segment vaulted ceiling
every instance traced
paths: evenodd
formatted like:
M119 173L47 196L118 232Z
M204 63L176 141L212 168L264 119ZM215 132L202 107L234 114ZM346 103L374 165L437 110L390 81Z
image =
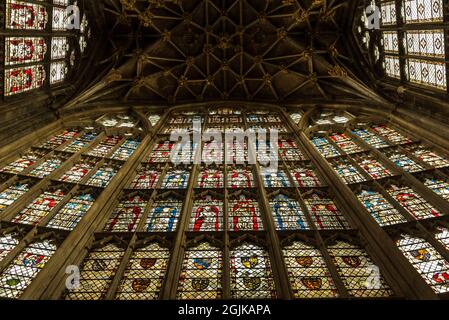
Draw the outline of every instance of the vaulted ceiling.
M96 41L103 41L107 43L103 58L98 62L97 67L107 69L108 75L99 83L90 88L84 100L117 99L126 101L145 100L171 104L195 101L228 100L271 101L334 100L340 97L372 100L378 98L365 84L356 77L353 66L358 62L348 49L347 39L352 33L352 18L357 1L333 0L97 0L97 5L102 14L104 29Z

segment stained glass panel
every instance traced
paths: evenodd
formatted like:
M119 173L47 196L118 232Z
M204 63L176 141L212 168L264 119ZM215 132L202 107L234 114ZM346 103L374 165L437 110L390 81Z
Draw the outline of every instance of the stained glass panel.
M437 194L443 198L449 201L449 183L446 181L441 179L435 178L427 178L424 182L425 185Z
M149 168L151 167L145 167L145 166L140 168L137 174L134 178L131 184L130 188L133 189L139 189L146 190L155 188L159 180L160 176L160 170L154 169Z
M349 229L350 227L348 223L333 201L324 195L316 193L307 196L304 201L311 216L312 220L317 228L321 230L332 229Z
M123 249L120 248L113 244L108 244L105 247L93 250L88 255L84 260L80 277L80 288L69 291L66 296L66 300L100 300L104 299L106 295L113 278L116 273L124 253Z
M67 202L62 208L50 221L47 226L51 228L66 230L73 230L79 222L84 216L94 203L95 199L93 195L88 193L76 195Z
M408 172L414 172L423 171L425 168L413 160L405 154L399 151L398 152L392 151L394 152L388 152L388 158L398 167L399 167Z
M272 173L268 173L263 175L263 179L265 187L272 188L277 188L290 187L290 182L287 175L285 171L281 170L276 171L278 172Z
M21 1L11 0L7 0L6 7L6 26L8 29L23 30L44 30L48 19L48 15L45 7L37 4L34 4Z
M19 240L16 238L16 234L12 233L8 234L4 234L0 235L0 262L19 244Z
M169 250L160 246L156 243L152 243L147 246L140 248L133 252L126 269L117 292L116 299L121 300L153 300L158 299L165 276L169 258Z
M20 93L27 92L34 89L41 88L44 84L46 77L46 73L43 65L31 65L33 66L22 67L9 69L5 70L5 85L4 96L11 96Z
M100 187L105 188L110 182L116 174L118 170L118 166L111 164L103 164L92 176L86 183L87 185Z
M340 149L344 152L348 154L351 154L356 153L362 151L362 148L357 145L352 139L345 134L344 133L342 134L335 134L330 136L330 139L335 142Z
M368 156L364 156L356 157L355 159L360 167L374 179L380 179L394 175L393 174L384 165L372 156L370 155L366 155Z
M43 157L46 155L47 151L41 150L32 150L28 152L24 155L24 156L11 163L0 170L0 172L5 172L17 174L17 173L21 173L26 170L30 167L32 166Z
M11 186L2 192L0 194L0 213L7 209L7 208L13 204L30 189L30 184L28 183L23 183L17 182L15 185Z
M419 195L412 189L408 187L402 186L392 185L386 189L393 198L406 210L414 217L419 220L422 219L426 219L441 216L441 213Z
M338 293L331 275L327 267L323 257L320 251L309 245L299 242L294 242L293 244L284 248L283 253L286 266L288 271L288 275L295 298L333 298L338 297Z
M331 162L332 167L343 180L346 184L347 184L359 183L367 180L364 177L358 170L354 165L347 160L343 159L339 159L339 160Z
M231 259L231 294L232 298L255 299L273 299L277 296L274 284L270 261L267 251L257 245L246 243L230 251Z
M16 256L13 262L9 264L0 276L0 297L8 298L12 299L19 298L48 262L56 250L56 245L46 239L45 241L32 243Z
M326 138L322 137L316 137L312 139L312 142L315 147L318 151L320 153L326 158L331 157L339 156L341 154L340 153Z
M47 191L38 196L38 197L16 216L12 221L16 223L29 224L35 225L40 223L63 199L66 194L63 190L59 189L53 191Z
M336 266L339 274L350 295L357 297L368 297L372 298L377 297L387 297L394 294L388 286L380 273L379 269L371 260L365 251L357 246L344 242L340 241L333 245L328 247L328 251ZM370 280L374 277L372 276L379 277L378 282Z
M322 185L320 179L319 179L315 170L311 168L304 167L300 167L298 168L292 168L291 167L290 172L294 180L296 186L301 187L308 187L306 188L313 187L319 187Z
M229 170L227 179L229 188L255 188L254 179L251 171L246 169L235 169L230 171Z
M35 177L42 178L46 177L51 174L59 168L63 163L63 159L60 158L56 156L46 160L41 164L30 172L29 175Z
M79 132L79 130L75 129L68 129L59 134L53 136L43 143L38 146L41 148L52 149L56 149L70 140L78 136Z
M218 299L222 297L222 287L221 278L223 261L222 263L222 254L220 250L204 242L193 248L188 249L185 254L182 270L180 276L177 295L177 299Z
M114 210L109 220L106 224L104 231L111 232L132 232L136 231L137 227L142 216L144 212L147 201L139 195L134 196L130 196L120 202Z
M224 175L222 171L217 169L203 169L200 173L198 177L197 186L199 188L223 188L224 186Z
M385 226L408 222L386 199L385 199L383 195L378 192L370 190L364 190L358 194L358 198L365 207L380 226Z
M174 232L176 229L179 217L181 213L182 206L182 202L174 198L168 198L168 199L156 201L153 205L146 222L147 228L147 232Z
M35 62L39 62L43 61L45 55L47 50L45 39L41 37L6 37L5 44L5 50L6 54L5 59L5 66L20 64Z
M437 252L433 246L423 239L413 237L403 234L397 242L398 247L413 266L421 275L425 281L429 284L436 293L443 293L449 291L449 263Z
M61 181L74 183L78 183L82 181L95 167L97 163L97 160L93 159L84 158L77 163L58 179Z
M113 153L112 158L118 160L122 160L124 161L128 159L134 152L140 144L140 138L136 138L134 139L128 139Z
M298 201L287 196L282 194L279 194L271 199L269 203L272 210L273 217L276 225L276 229L280 231L289 230L301 230L310 229L310 227L303 212L299 202Z
M123 137L117 136L109 136L93 149L88 152L87 154L93 156L102 157L106 157L120 142L122 138Z
M217 232L223 230L223 201L207 195L204 199L199 199L194 201L193 205L191 218L190 220L189 231L199 232L202 231L213 231Z
M190 171L186 170L177 170L173 169L169 171L168 171L163 180L162 184L162 188L167 189L183 189L187 188L188 183L190 175Z
M257 231L264 230L260 214L259 205L257 201L246 196L242 195L239 200L229 200L229 216L228 218L229 230L234 231Z
M375 148L382 148L390 146L382 139L377 135L370 131L365 129L354 129L352 132L356 135L363 139L366 143Z

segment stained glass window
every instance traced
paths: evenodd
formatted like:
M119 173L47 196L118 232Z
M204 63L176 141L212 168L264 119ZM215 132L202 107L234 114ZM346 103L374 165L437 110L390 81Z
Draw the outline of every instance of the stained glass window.
M231 262L230 260L231 270L231 298L255 299L272 298L272 299L276 298L276 294L269 257L267 251L257 245L248 243L244 243L244 244L234 249L230 252Z
M136 229L145 209L146 203L145 199L138 195L135 196L130 196L121 201L118 205L114 210L109 220L106 224L104 231L113 232L132 232L136 231Z
M229 200L229 216L228 218L229 230L234 231L258 231L264 229L260 215L259 205L258 202L251 198L243 195L241 195L239 200Z
M224 175L222 171L217 169L202 169L198 177L197 186L199 188L223 188L224 186Z
M296 298L333 298L338 297L338 293L331 275L327 267L321 252L312 246L297 241L283 249L284 258L293 292Z
M298 230L311 229L302 210L299 202L285 195L279 194L271 199L269 203L272 210L273 217L276 225L276 229L281 231L288 230Z
M181 212L182 206L182 201L178 200L175 198L167 198L167 199L155 201L147 219L146 226L147 232L172 232L176 231L178 220Z
M233 169L235 170L229 170L227 180L228 178L228 187L231 188L251 188L255 187L254 180L253 176L251 171L246 169Z
M443 25L443 0L403 0L402 5L403 12L401 16L396 13L395 2L382 3L382 25L391 30L391 25L397 24L398 20L404 23L404 28L394 27L398 30L393 31L389 30L382 30L383 42L383 51L390 55L386 55L384 61L384 68L386 75L399 79L401 79L401 68L404 68L406 79L402 79L416 84L433 87L439 89L446 90L447 86L447 80L445 54L445 43ZM419 24L419 27L409 28L414 24ZM404 37L403 43L397 39Z
M443 17L443 0L404 0L404 17L406 23L422 23L429 22L442 21Z
M348 223L333 201L323 194L314 192L306 196L304 200L316 228L323 230L328 229L349 229L350 227Z
M386 1L381 3L381 9L382 23L383 25L387 25L396 24L396 6L395 1Z
M29 183L25 183L17 182L17 183L0 193L0 213L7 209L10 206L15 202L22 196L30 189L30 185Z
M13 262L11 262L1 274L0 277L0 297L15 299L20 297L42 269L43 269L57 249L55 244L48 240L44 240L44 241L32 243L16 256Z
M156 243L152 243L144 247L138 249L134 251L129 261L116 295L116 299L121 300L151 300L158 299L165 276L169 258L169 250Z
M104 299L106 295L113 278L116 273L124 253L123 249L120 248L113 244L109 244L101 248L92 250L85 259L82 266L82 270L80 276L80 287L69 291L66 296L66 300L99 300Z
M383 195L378 192L371 190L364 190L357 195L359 199L362 203L379 225L384 226L407 222L407 220L385 199Z
M76 195L68 201L50 221L47 226L51 228L66 230L73 230L79 222L84 216L94 203L95 199L93 195L88 193L84 193L82 194Z
M11 65L27 63L34 62L41 62L44 58L47 48L44 38L40 37L7 37L5 41L5 51L7 52L6 56L5 65Z
M398 247L413 266L421 275L426 282L430 285L435 292L440 293L449 292L449 264L434 247L423 239L403 234L397 242Z
M406 210L414 217L419 220L422 219L426 219L441 216L441 213L419 195L412 189L405 186L392 185L386 189L393 198Z
M66 194L62 189L57 189L53 191L46 191L40 195L14 218L13 222L25 224L37 224L41 222L64 198Z
M48 140L43 143L39 145L39 147L49 149L55 149L66 143L79 135L79 130L75 129L68 129L56 135L54 135L48 139Z
M213 231L217 232L222 230L223 226L223 200L216 199L211 196L207 196L196 200L193 204L192 213L190 221L189 230L194 232L205 231Z
M10 30L12 36L5 39L5 59L7 68L5 72L5 86L4 95L9 96L43 87L45 83L56 84L64 81L69 70L76 62L75 47L68 39L69 31L67 27L68 19L68 13L67 6L73 2L69 1L60 2L56 1L49 3L40 0L35 3L31 3L27 1L6 0L6 28ZM39 36L47 27L49 20L51 24L51 29L59 34L54 36L32 37L34 35ZM71 36L84 37L84 31L80 30L79 34L71 32ZM27 37L20 36L24 29L31 35ZM16 64L27 64L18 68L9 67ZM70 67L67 62L69 58L68 52L72 52L70 60ZM46 65L49 65L50 74L46 74ZM80 27L85 27L87 20L84 14L84 24ZM50 43L49 48L46 43Z
M381 274L378 267L373 263L367 253L362 249L355 245L340 241L335 244L328 247L328 251L336 266L339 274L350 295L356 297L368 297L372 298L377 297L387 297L393 295L393 293L386 283ZM374 275L377 281L371 281Z
M205 242L203 242L197 246L186 250L178 287L177 298L182 299L218 299L222 297L222 287L221 278L223 261L222 263L222 251Z
M133 189L151 189L155 188L159 180L160 176L160 172L157 168L153 169L150 167L143 166L139 170L137 174L134 178L131 184L130 188Z

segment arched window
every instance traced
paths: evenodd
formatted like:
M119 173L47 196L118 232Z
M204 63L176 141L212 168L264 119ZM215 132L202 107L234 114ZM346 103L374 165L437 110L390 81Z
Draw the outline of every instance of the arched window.
M64 82L73 72L83 56L90 33L89 26L83 0L47 0L36 2L13 0L6 0L6 25L5 50L4 96L6 97L30 91L35 89L58 85Z
M447 62L446 56L447 44L445 40L445 32L447 28L444 23L445 8L443 0L402 0L398 1L382 0L379 3L381 11L381 51L383 58L383 67L386 76L441 90L447 90Z
M403 277L423 286L430 285L413 273L395 274L392 261L403 260L401 247L395 246L396 236L410 229L418 230L442 258L446 259L449 240L445 215L448 211L449 157L445 150L389 121L369 116L351 114L341 109L335 111L308 106L308 111L291 107L301 115L297 123L277 109L258 112L225 107L185 112L175 109L164 115L151 112L108 113L75 121L65 120L66 128L53 129L44 139L30 138L30 143L0 159L0 261L5 268L15 260L11 251L30 229L46 232L37 239L31 234L25 238L42 242L48 235L60 237L69 262L80 267L83 285L65 291L67 299L242 298L311 298L350 297L367 298L405 295L398 278ZM192 132L195 119L202 123L202 132L221 126L221 136L229 129L255 127L266 128L283 126L289 132L278 136L278 141L264 141L266 147L275 142L278 154L278 169L273 175L262 170L265 157L256 157L254 164L247 157L261 145L246 141L247 150L223 143L222 153L241 154L247 160L238 164L236 157L228 162L210 164L204 156L199 163L172 163L171 152L179 147L179 141L171 141L166 132L168 127L177 126ZM52 259L41 277L29 279L20 292L3 296L28 298L38 287L44 297L60 298L66 287L61 274L55 276L55 286L47 286L48 270L64 270L59 259ZM371 229L388 248L391 255L386 260L366 229ZM9 237L12 231L4 228L3 222L22 235ZM210 141L204 140L189 145L207 146ZM160 117L154 127L150 121L153 115ZM377 282L370 275L386 275ZM9 279L8 290L18 281ZM189 160L194 152L190 147Z

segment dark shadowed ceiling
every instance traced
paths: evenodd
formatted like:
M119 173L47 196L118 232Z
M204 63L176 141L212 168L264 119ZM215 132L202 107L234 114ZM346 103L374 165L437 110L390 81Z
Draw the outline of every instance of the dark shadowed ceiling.
M142 100L160 101L170 104L194 101L223 100L240 100L277 102L320 99L333 100L340 97L373 99L367 92L367 87L354 75L353 66L356 62L348 51L347 37L351 36L353 12L357 1L330 0L130 0L99 0L98 7L103 13L104 32L99 39L107 42L105 53L98 66L111 69L103 84L98 84L89 91L89 99L118 99L127 101Z

